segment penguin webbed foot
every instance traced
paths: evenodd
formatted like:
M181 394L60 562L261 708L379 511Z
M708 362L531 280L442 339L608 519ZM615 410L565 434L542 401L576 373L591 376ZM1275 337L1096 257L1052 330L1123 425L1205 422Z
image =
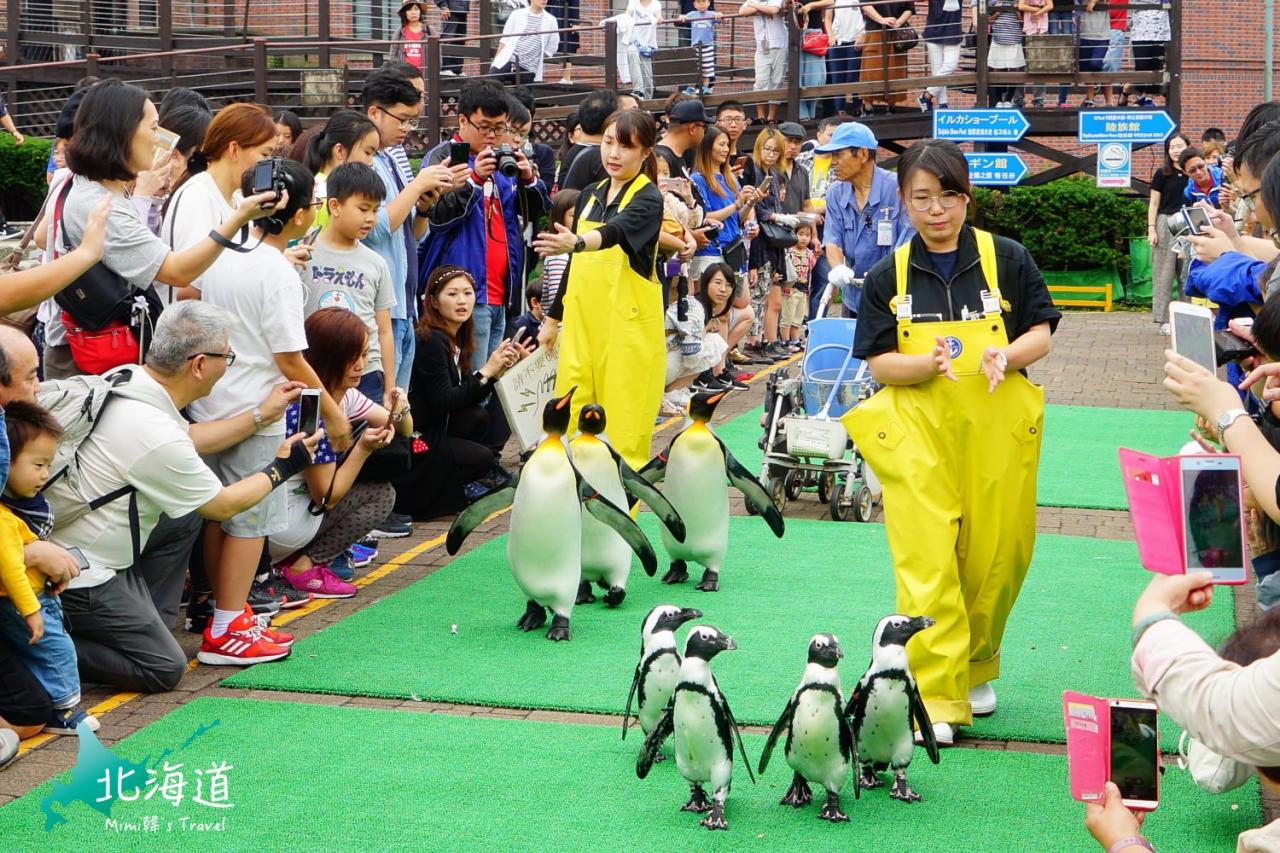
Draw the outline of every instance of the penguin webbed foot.
M724 806L722 802L717 801L711 808L707 817L703 819L700 823L709 830L727 830L728 826L727 821L724 816Z
M527 604L526 611L517 622L517 627L523 631L527 632L536 630L546 623L546 612L544 607L531 600Z
M704 571L702 580L696 585L696 589L706 592L714 592L719 590L718 579L718 572L708 569Z
M829 792L827 802L820 811L818 815L819 819L835 822L847 822L851 819L840 809L839 795L833 792Z
M865 790L877 788L883 786L884 782L880 779L874 768L869 765L863 765L861 774L857 782L860 789Z
M905 773L900 773L896 775L890 791L890 797L908 803L920 802L923 798L908 785Z
M569 641L571 637L568 618L557 614L553 618L551 627L546 636L548 640L555 641Z
M797 772L793 778L792 784L780 802L781 805L788 805L798 809L812 803L812 792L806 780Z
M668 572L661 578L661 582L665 584L677 584L686 582L688 578L687 565L685 561L681 560L677 560L672 562L671 566Z
M705 813L711 811L712 806L701 786L697 785L692 785L690 799L680 810L684 811L698 813Z
M594 603L597 599L592 592L590 581L583 581L580 583L575 603L577 605L582 605Z
M627 592L624 588L615 586L610 588L604 595L604 601L605 605L611 608L617 607L624 601Z

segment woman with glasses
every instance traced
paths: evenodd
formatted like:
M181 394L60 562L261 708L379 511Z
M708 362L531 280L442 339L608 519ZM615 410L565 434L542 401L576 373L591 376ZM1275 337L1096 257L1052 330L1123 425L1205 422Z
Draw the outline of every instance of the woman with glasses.
M954 742L955 728L996 710L996 696L989 683L999 677L1001 644L1005 625L1031 560L1036 524L1036 477L1043 420L1043 390L1029 381L1023 371L1050 353L1050 337L1060 317L1031 253L1015 241L975 229L966 222L973 202L966 160L958 145L931 139L912 146L898 160L899 191L917 235L876 264L866 278L854 343L853 356L867 360L873 379L887 387L850 411L843 420L858 448L883 484L886 529L895 568L898 613L930 615L935 626L919 634L909 649L910 664L941 746Z

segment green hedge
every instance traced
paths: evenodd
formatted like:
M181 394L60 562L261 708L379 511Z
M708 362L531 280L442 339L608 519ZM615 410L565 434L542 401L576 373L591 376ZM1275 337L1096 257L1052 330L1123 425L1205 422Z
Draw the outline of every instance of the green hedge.
M1051 270L1074 270L1117 267L1129 268L1129 239L1145 234L1147 205L1144 200L1123 196L1118 191L1096 187L1091 176L1074 176L1039 186L1015 187L1006 192L975 187L976 225L1019 241L1029 248L1040 267Z
M51 147L51 140L27 136L23 145L17 146L9 133L0 133L0 205L9 219L20 221L33 219L47 192L46 169Z

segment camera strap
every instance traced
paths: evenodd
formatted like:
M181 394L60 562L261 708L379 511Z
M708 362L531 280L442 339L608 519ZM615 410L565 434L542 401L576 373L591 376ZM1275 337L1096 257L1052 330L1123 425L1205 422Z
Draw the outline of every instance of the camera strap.
M249 239L249 226L246 224L241 227L239 234L241 240L237 243L230 240L219 233L215 229L211 229L208 235L214 242L223 248L246 254L257 248L262 242L262 237L252 246L247 246Z

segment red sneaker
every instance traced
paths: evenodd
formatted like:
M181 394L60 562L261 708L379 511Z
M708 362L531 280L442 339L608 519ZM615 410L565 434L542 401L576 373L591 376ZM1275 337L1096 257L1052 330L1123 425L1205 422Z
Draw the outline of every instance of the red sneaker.
M263 638L277 645L288 647L292 645L295 637L292 633L270 627L270 614L254 614L250 606L246 604L245 610L261 629Z
M250 613L241 613L232 622L225 634L215 640L211 635L212 620L204 632L203 641L196 658L203 664L240 666L283 659L290 654L290 648L268 641L263 635L262 630Z

